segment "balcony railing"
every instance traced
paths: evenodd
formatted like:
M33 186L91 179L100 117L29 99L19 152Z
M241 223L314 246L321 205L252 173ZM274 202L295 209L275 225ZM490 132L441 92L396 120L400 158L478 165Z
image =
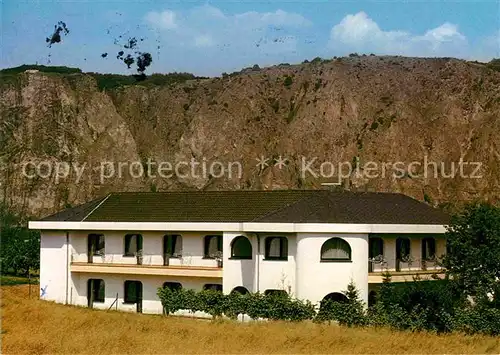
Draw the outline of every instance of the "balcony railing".
M137 275L148 275L171 276L197 277L206 278L222 278L223 272L222 268L214 267L192 266L174 266L152 265L125 264L119 263L110 264L108 263L98 263L72 262L70 268L71 272L80 273L93 273L114 274Z
M410 257L388 259L382 256L378 256L374 258L369 258L368 263L368 269L369 273L379 273L388 271L395 272L425 271L443 271L442 262L442 258L425 259Z
M95 264L123 264L125 259L127 264L133 265L132 264L148 266L180 266L184 267L193 266L204 266L209 267L222 268L222 258L218 257L210 261L205 260L204 265L194 265L196 262L196 258L200 258L200 256L189 254L191 253L175 254L170 255L168 254L161 255L157 254L145 254L141 252L128 255L114 254L108 254L101 252L97 252L90 257L88 253L77 253L75 252L71 254L71 262Z

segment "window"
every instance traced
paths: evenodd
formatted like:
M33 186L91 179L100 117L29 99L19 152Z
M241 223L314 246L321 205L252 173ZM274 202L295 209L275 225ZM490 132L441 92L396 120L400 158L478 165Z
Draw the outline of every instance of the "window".
M105 285L104 280L100 279L90 279L89 278L87 288L88 286L88 291L87 295L89 304L90 307L94 302L102 302L102 304L105 300Z
M321 248L321 261L351 261L351 249L349 244L344 240L340 238L331 238L324 243Z
M214 258L217 254L222 253L222 236L220 235L207 235L204 239L204 257L207 258Z
M182 254L182 236L180 235L165 235L163 241L163 252L165 256L174 257L180 257Z
M125 289L124 299L124 303L134 304L135 303L140 303L142 300L142 283L139 281L125 281L124 287Z
M373 259L374 258L385 255L384 254L384 243L382 238L378 237L374 237L369 239L369 258Z
M247 237L243 236L238 236L232 241L231 246L231 258L236 259L252 259L252 247L251 243Z
M88 254L89 258L93 257L95 255L104 255L105 247L105 242L104 235L100 234L89 234L88 237Z
M398 238L396 241L396 255L397 259L402 260L408 259L410 257L411 247L410 240L407 238Z
M288 242L286 237L267 237L265 240L265 259L274 260L288 260Z
M285 290L275 289L267 289L264 293L265 296L278 297L284 297L288 295L286 291Z
M135 256L139 253L142 252L142 235L138 234L127 234L125 237L125 256Z
M175 282L166 282L163 284L163 288L168 288L172 291L182 290L182 286L181 283Z
M237 294L244 295L249 293L248 289L242 286L237 286L239 287L235 287L231 292L231 294Z
M430 237L422 239L422 259L425 260L432 260L435 258L436 252L436 242L434 238Z
M220 284L206 284L203 286L203 290L209 290L218 291L222 292L222 285Z

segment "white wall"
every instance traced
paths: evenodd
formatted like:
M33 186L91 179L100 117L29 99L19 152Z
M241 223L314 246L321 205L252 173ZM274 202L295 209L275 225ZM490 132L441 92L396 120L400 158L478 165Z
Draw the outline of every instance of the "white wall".
M40 268L40 293L41 299L55 301L59 303L66 303L66 298L67 285L69 273L68 270L69 259L67 251L66 234L64 231L44 231L41 233Z
M203 258L204 250L204 236L207 235L221 234L223 233L205 232L137 232L143 235L143 265L163 265L163 236L166 234L178 234L182 236L183 250L183 254L182 258L170 258L170 265L179 265L198 266L217 267L217 261ZM136 232L105 231L101 232L97 231L75 231L70 233L70 237L72 261L77 262L87 262L87 242L88 234L93 233L102 233L105 237L105 257L94 256L93 263L101 263L136 264L136 257L124 257L125 246L124 241L126 234Z
M318 303L328 294L334 292L341 292L347 289L348 284L352 279L356 286L360 291L360 296L366 303L368 299L368 234L344 234L322 233L297 233L297 241L297 297L300 299L307 299L314 303ZM352 251L352 262L320 262L320 254L322 243L333 237L338 237L343 239L349 243Z
M295 269L296 239L295 235L289 234L260 234L260 251L258 248L258 239L256 234L250 233L243 234L232 232L225 232L223 242L224 257L223 276L223 289L224 293L230 293L235 287L242 286L251 292L263 292L268 289L283 289L290 292L293 296L296 292ZM282 236L288 238L288 260L265 260L265 238L269 236ZM231 259L231 244L234 238L241 235L246 237L251 241L253 254L251 260L245 260Z
M192 289L200 291L205 284L212 283L222 284L222 279L212 279L189 277L179 277L175 278L155 276L140 275L125 275L103 274L79 273L73 273L72 277L74 286L70 289L71 299L71 304L83 306L87 306L87 285L88 279L102 279L105 283L105 303L94 302L94 308L101 309L107 309L113 304L118 294L117 310L126 311L136 312L136 304L124 304L124 284L126 280L137 281L141 281L143 286L143 313L162 314L162 306L157 293L158 288L162 286L164 282L177 282L181 283L183 288ZM115 310L116 304L111 308Z
M201 289L205 283L222 283L224 293L230 293L235 287L242 286L253 292L263 292L268 289L284 289L300 299L308 299L314 303L319 302L329 293L344 291L352 278L360 292L360 296L366 303L368 296L368 234L340 233L312 233L282 234L260 233L260 250L258 250L257 233L223 232L223 278L215 280L189 277L172 279L156 276L95 275L94 278L103 278L106 283L106 302L95 307L108 308L118 293L120 300L118 309L134 311L136 306L123 304L124 280L139 280L143 282L144 312L161 313L161 305L156 295L156 290L166 281L181 282L185 288ZM66 252L66 234L62 231L43 231L41 239L41 255L40 288L46 287L45 299L65 303L67 289L73 304L87 305L87 281L91 274L67 273L67 263L71 257L73 261L87 262L87 235L99 231L78 231L70 232L69 256ZM170 265L203 266L217 266L216 260L203 259L204 235L220 234L216 232L159 232L143 232L143 265L163 265L163 234L180 234L183 238L183 259L170 258ZM136 264L136 257L124 257L124 236L128 233L121 231L105 231L105 258L94 256L94 262L108 262L126 264ZM320 262L321 245L331 237L339 237L344 239L350 244L352 252L352 262ZM266 236L286 236L288 240L288 261L264 260ZM232 239L240 235L247 236L252 244L252 260L236 260L230 259ZM394 270L396 235L384 237L384 250L390 269ZM410 236L412 257L421 259L421 236ZM445 238L436 238L436 254L439 256L445 253ZM415 263L411 269L419 269L421 264Z

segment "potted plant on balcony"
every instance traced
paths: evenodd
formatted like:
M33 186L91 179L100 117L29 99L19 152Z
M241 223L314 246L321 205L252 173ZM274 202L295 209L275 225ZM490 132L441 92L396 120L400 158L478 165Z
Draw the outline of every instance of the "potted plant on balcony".
M217 266L220 268L222 268L223 264L223 253L220 251L218 251L211 255L217 262Z
M369 272L373 272L374 270L374 264L381 265L385 264L386 262L386 261L383 255L380 254L372 258L369 258Z
M100 249L95 252L95 256L100 256L101 258L102 263L106 262L105 261L105 253L103 249Z
M410 254L408 254L401 257L401 262L403 263L407 263L408 269L409 270L411 270L412 265L415 260Z
M136 252L137 263L138 265L142 265L143 261L143 254L142 250L140 250Z

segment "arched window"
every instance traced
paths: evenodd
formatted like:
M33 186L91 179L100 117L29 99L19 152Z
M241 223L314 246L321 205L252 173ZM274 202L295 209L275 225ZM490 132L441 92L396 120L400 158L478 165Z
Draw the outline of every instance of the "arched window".
M410 239L409 239L405 237L401 237L403 238L397 238L396 243L396 256L398 260L404 260L408 258L409 258L411 251L411 246Z
M222 254L222 236L220 235L207 235L204 239L204 257L207 258L215 258L218 254Z
M431 237L427 237L427 238L422 239L422 259L425 260L434 260L436 255L436 243L435 239Z
M272 260L288 260L288 241L286 237L276 237L267 237L265 240L265 259Z
M142 252L143 239L141 234L126 234L124 240L125 249L124 254L126 256L136 256Z
M211 290L218 291L222 292L223 289L221 284L206 284L203 286L203 290Z
M249 290L242 286L237 286L239 287L235 287L231 292L231 294L238 294L242 295L249 294Z
M264 293L265 296L278 297L284 297L288 296L288 294L285 290L275 289L266 289Z
M182 289L182 287L181 283L177 282L167 282L163 283L163 288L168 288L172 291L176 291Z
M167 258L178 258L182 256L182 236L173 234L174 235L165 235L163 241L163 249L164 257Z
M251 243L247 237L243 236L239 236L234 239L233 240L231 244L231 258L236 259L252 259L252 247Z
M344 240L340 238L332 238L323 243L321 250L321 261L351 261L351 249L349 243Z

